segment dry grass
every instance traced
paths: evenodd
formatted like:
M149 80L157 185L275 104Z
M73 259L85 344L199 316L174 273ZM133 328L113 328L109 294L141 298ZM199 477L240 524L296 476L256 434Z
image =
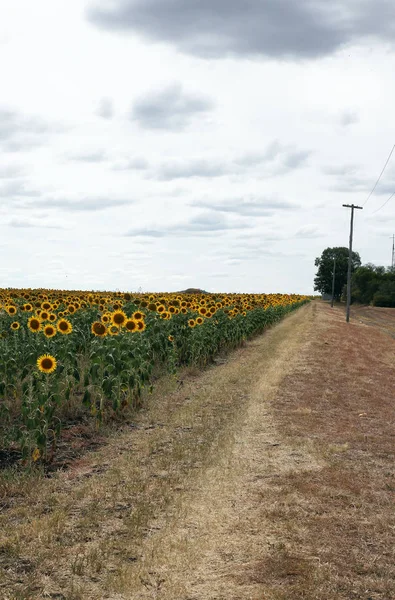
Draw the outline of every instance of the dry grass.
M276 523L287 553L293 560L285 559L285 565L297 558L313 557L307 574L301 573L284 587L280 577L269 585L268 596L281 600L291 598L372 599L389 600L395 598L395 524L393 498L395 483L393 465L395 449L393 393L395 378L393 367L395 343L382 329L386 315L380 315L380 328L367 328L358 321L346 326L341 310L331 311L329 307L321 304L316 333L299 356L299 366L283 382L279 395L272 408L289 444L307 436L313 441L315 454L325 460L326 466L317 471L295 473L275 478L276 494L269 484L262 496L264 518Z
M107 439L105 446L74 461L68 470L47 477L31 474L2 473L0 479L0 597L6 600L53 598L72 600L91 599L132 600L216 600L355 599L390 600L395 597L393 493L395 489L393 467L394 440L392 392L395 378L393 371L394 341L378 329L357 323L346 326L339 312L315 302L297 311L277 326L229 356L226 361L201 373L186 373L180 382L165 378L135 421Z

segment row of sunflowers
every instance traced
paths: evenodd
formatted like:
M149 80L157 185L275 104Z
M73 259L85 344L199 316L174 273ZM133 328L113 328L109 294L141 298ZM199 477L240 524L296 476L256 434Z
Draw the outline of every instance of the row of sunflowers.
M0 447L13 448L18 447L25 461L49 461L53 456L62 428L73 419L93 419L99 424L130 407L135 410L141 403L143 390L151 390L155 378L166 372L175 373L181 365L206 366L219 353L234 348L309 300L306 296L273 294L231 294L179 293L144 294L27 289L0 289Z

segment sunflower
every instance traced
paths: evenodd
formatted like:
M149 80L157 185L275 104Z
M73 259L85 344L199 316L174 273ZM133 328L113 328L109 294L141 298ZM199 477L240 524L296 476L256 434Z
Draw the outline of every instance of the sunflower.
M125 324L125 328L130 332L133 332L138 330L137 323L134 319L128 319Z
M188 326L192 328L194 328L196 325L196 321L193 319L189 319L188 322Z
M108 331L109 335L115 336L113 335L118 335L119 331L119 327L117 325L111 324L113 325L110 325L107 331Z
M111 314L109 313L104 313L101 317L101 321L106 324L111 322Z
M37 448L36 447L32 454L32 458L33 462L35 462L40 458L41 454L40 450Z
M52 308L51 304L47 301L43 301L45 302L42 302L41 307L43 309L47 311L48 311Z
M17 321L16 321L11 324L10 328L14 330L18 330L20 327L20 323Z
M147 307L149 311L156 312L157 308L156 304L154 302L150 302Z
M54 313L50 313L49 315L49 319L47 319L51 322L55 322L57 319L57 315Z
M207 311L206 307L202 306L198 309L198 311L201 316L205 316L207 312Z
M40 314L40 318L43 322L44 321L48 320L49 316L49 313L46 311L41 311Z
M157 312L160 314L166 311L166 307L162 304L160 304L157 308Z
M203 324L204 320L203 317L199 316L196 319L196 324L199 325Z
M53 325L49 324L45 326L44 327L43 331L45 336L48 338L54 337L56 334L56 329Z
M63 318L57 322L57 330L62 334L69 334L73 331L72 324L66 319Z
M137 321L143 320L145 316L142 312L138 311L137 310L134 314L133 312L132 318ZM158 308L158 313L159 311L159 306Z
M38 317L32 317L30 318L29 318L27 323L29 330L33 332L37 332L41 330L41 323Z
M23 307L24 311L29 312L30 312L34 309L33 308L32 304L28 303L24 304Z
M170 335L169 334L168 339L170 342L174 342L174 336Z
M6 310L11 317L17 313L17 309L16 306L12 305L7 305L6 308Z
M57 366L57 362L55 358L55 357L52 356L47 354L40 356L37 360L37 366L40 371L47 374L51 373L56 370Z
M119 326L123 326L127 319L127 315L121 310L116 310L118 311L113 312L111 316L111 320L114 325Z
M137 321L137 327L139 331L144 331L146 329L146 325L144 321Z
M107 330L106 326L102 323L98 321L95 321L91 326L91 331L94 335L99 337L103 337L107 334Z

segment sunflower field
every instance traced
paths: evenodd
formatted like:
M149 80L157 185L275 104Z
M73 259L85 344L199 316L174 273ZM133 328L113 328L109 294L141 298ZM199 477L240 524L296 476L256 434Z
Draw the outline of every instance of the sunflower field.
M140 405L143 389L151 391L155 379L165 372L176 373L178 368L184 365L206 366L220 352L231 350L296 308L309 301L308 297L297 295L265 294L225 294L189 293L138 294L115 292L88 292L35 289L0 289L0 449L18 448L26 462L50 461L54 454L61 430L72 418L92 419L99 425L123 412L127 407L136 408Z

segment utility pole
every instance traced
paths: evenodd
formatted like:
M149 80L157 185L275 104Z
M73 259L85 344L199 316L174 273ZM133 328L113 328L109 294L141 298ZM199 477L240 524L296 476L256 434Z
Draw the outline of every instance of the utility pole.
M347 296L346 317L346 321L348 324L350 317L351 292L351 277L352 255L353 229L354 215L354 209L361 209L364 207L357 206L353 204L351 205L343 204L343 207L351 208L350 234L349 243L349 257L348 262L347 285Z
M332 292L331 307L333 308L334 303L334 299L335 281L336 263L336 257L334 257L333 262L333 269L332 288Z
M392 238L393 242L392 247L392 256L391 267L391 271L394 272L395 262L395 235L393 234Z

